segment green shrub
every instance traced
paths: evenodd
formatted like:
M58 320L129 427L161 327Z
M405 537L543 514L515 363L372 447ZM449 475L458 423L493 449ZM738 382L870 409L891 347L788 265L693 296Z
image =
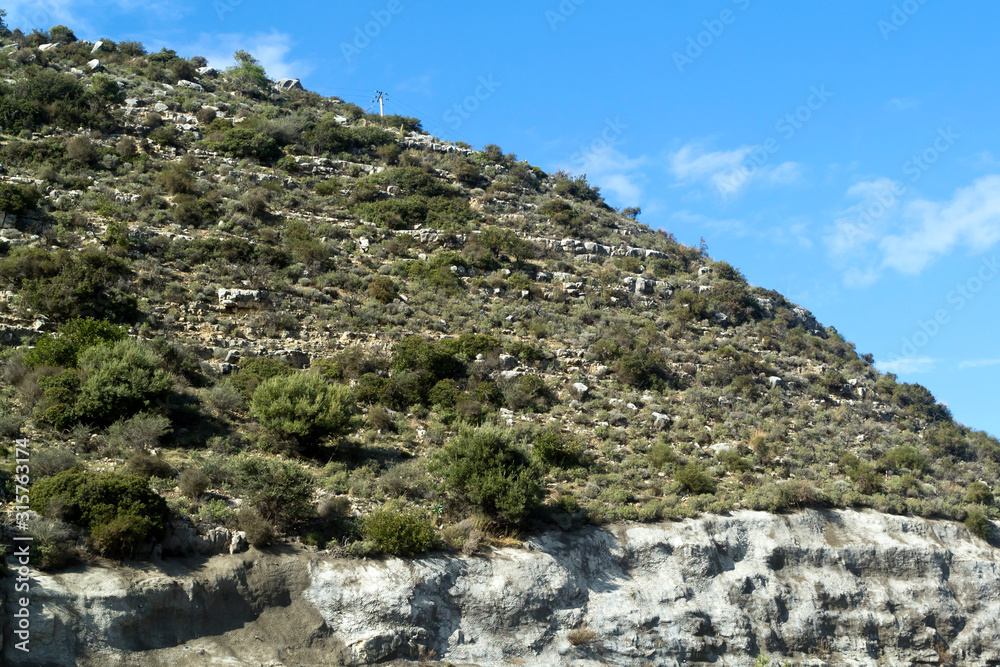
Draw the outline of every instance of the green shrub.
M23 306L61 321L83 317L92 317L115 322L133 322L137 315L137 301L128 282L131 272L125 260L100 251L88 250L73 252L62 250L52 251L24 246L16 249L0 263L0 277L20 290L20 301Z
M329 435L342 436L352 431L352 420L356 407L352 393L347 386L327 384L318 374L297 373L292 375L271 378L258 386L253 395L251 403L251 413L267 428L305 440L312 440Z
M534 448L533 450L540 460L549 465L564 468L572 468L581 464L582 446L576 437L554 428L549 428L536 435L533 442Z
M132 473L148 480L154 477L164 479L172 477L175 473L175 469L167 462L158 456L154 456L142 450L133 453L128 459L126 463L128 470Z
M246 401L250 400L258 386L263 382L272 378L288 376L296 372L287 364L274 358L264 357L255 357L241 361L239 371L229 379L230 384L237 390Z
M499 427L486 426L475 429L464 429L435 456L434 470L440 470L447 488L459 498L476 506L489 516L511 526L520 523L545 495L541 469L514 443L512 433Z
M41 196L39 192L32 186L2 182L0 185L0 212L18 214L36 207Z
M883 467L895 469L903 468L920 473L925 472L928 466L927 459L919 450L911 446L906 445L893 448L884 454L883 459Z
M434 543L434 529L425 514L413 511L397 511L384 509L373 512L362 520L362 533L365 540L374 542L381 553L408 557L423 553L431 549Z
M228 471L230 476L228 484L233 490L244 496L266 522L282 525L290 525L306 521L314 517L315 513L311 503L315 483L308 471L298 464L241 455L231 460Z
M982 510L978 506L969 510L964 522L965 525L971 533L985 540L989 540L993 533L993 525Z
M76 422L107 426L162 403L171 391L174 383L173 375L161 370L162 358L141 341L123 340L111 346L98 345L85 349L79 359L79 367L39 381L44 393L39 417L59 428L64 428Z
M267 162L278 159L283 153L274 140L266 134L243 127L234 127L225 132L224 136L218 142L210 142L210 148L236 158L252 158Z
M994 497L988 486L984 482L976 481L969 485L966 496L966 502L973 504L987 506L991 506L994 501Z
M126 338L125 328L106 321L92 318L75 318L58 327L58 335L45 334L37 342L35 348L25 355L24 361L29 367L50 366L76 368L80 352L95 345L115 343Z
M31 508L43 514L51 507L58 507L63 520L90 531L92 542L102 554L115 557L127 556L139 544L149 542L161 536L168 516L168 508L165 500L150 489L147 482L139 476L72 469L34 483L31 496Z
M698 464L691 462L677 472L675 477L685 490L692 494L696 495L711 494L715 492L715 483Z

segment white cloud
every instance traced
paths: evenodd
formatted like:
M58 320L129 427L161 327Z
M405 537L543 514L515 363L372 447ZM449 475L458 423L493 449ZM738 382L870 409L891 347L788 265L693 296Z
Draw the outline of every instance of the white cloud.
M867 246L883 237L899 205L899 198L896 193L902 192L900 184L888 178L880 178L856 183L847 190L847 197L857 202L839 213L833 224L833 230L825 239L831 253L835 256L842 256L861 251Z
M962 361L959 365L959 370L982 368L990 367L1000 365L1000 359L981 359L977 360Z
M940 256L947 255L960 246L974 252L985 251L1000 241L1000 176L994 175L978 179L970 186L958 190L950 201L936 202L921 200L910 202L903 212L903 231L882 238L879 246L884 254L883 265L906 274L918 274Z
M6 23L11 29L19 28L26 32L36 29L47 30L53 26L60 24L67 25L80 37L95 34L95 28L86 15L93 13L95 5L103 10L110 4L124 12L140 10L145 14L162 14L168 12L175 14L179 11L176 3L169 0L113 0L109 3L91 0L8 0L2 4L7 13Z
M745 146L732 150L707 152L698 144L690 143L668 156L668 168L679 181L690 184L702 182L710 185L723 197L736 196L752 183L759 182L768 185L787 185L797 183L801 178L801 167L797 163L789 161L774 165L767 164L771 156L762 146Z
M644 156L632 158L621 152L613 141L596 148L579 153L573 156L571 165L563 165L563 169L576 173L586 174L590 183L594 184L611 193L616 199L629 205L636 205L643 195L643 184L646 178L643 169L648 163L648 159Z
M748 225L743 221L735 218L723 219L714 218L684 209L673 213L670 217L670 221L680 226L685 226L700 230L710 230L717 233L740 237L748 236L751 231Z
M922 373L931 371L936 363L935 359L927 357L911 357L888 361L878 361L876 365L880 371L898 374L907 374Z
M267 33L257 33L250 35L233 33L227 34L214 34L202 33L196 41L182 48L177 49L179 53L204 56L213 67L220 68L231 66L234 62L232 55L239 50L245 50L255 57L265 69L271 79L292 78L303 78L315 69L314 64L306 60L290 60L289 56L293 47L292 37L288 34L273 30Z

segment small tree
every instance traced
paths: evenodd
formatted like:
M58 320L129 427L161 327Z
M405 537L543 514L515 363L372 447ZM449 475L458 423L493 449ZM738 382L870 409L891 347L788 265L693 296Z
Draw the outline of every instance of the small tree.
M123 340L126 336L124 327L102 320L91 318L76 318L65 323L58 330L58 337L51 334L45 334L38 341L35 348L25 356L25 363L32 367L45 366L76 367L79 355L84 350L95 345L110 344Z
M256 59L244 50L239 50L234 55L235 65L226 70L226 76L237 92L253 97L259 96L270 85L265 70Z
M507 430L492 425L475 429L464 429L441 450L432 465L432 469L440 471L449 490L463 500L477 506L487 515L505 524L514 525L519 524L544 496L543 474L539 465L514 443L512 434Z
M283 377L274 377L260 384L253 394L250 411L265 427L304 441L314 440L329 435L345 435L352 431L352 419L356 406L352 392L346 386L328 384L317 374L297 373Z

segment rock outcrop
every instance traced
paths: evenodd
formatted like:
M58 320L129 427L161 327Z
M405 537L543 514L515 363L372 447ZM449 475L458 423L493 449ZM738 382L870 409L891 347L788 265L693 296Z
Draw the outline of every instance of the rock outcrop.
M612 665L750 664L759 653L813 665L1000 664L1000 649L993 640L1000 632L1000 553L956 523L849 511L805 511L788 517L745 511L726 517L711 516L679 523L551 533L529 540L523 549L503 549L476 556L436 555L417 560L341 560L311 552L218 556L208 561L174 560L135 569L82 568L34 581L31 660L14 650L7 635L2 658L9 665L335 665L433 657L461 664ZM7 615L14 610L7 578Z

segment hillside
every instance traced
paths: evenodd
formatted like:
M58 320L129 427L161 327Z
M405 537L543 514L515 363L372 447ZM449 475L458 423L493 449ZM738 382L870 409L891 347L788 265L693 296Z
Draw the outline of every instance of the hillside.
M303 90L297 80L272 81L248 53L226 72L166 50L150 54L137 42L83 42L58 25L47 33L4 32L0 73L0 240L3 447L7 498L14 492L13 438L29 441L35 566L55 571L78 559L169 557L293 541L343 556L458 551L516 545L526 534L626 521L651 522L744 510L851 508L964 522L977 536L991 538L1000 442L956 423L926 389L881 373L837 332L779 294L748 283L737 268L639 223L637 209L613 210L583 176L548 174L492 144L478 151L427 135L416 118L367 114L356 105Z

